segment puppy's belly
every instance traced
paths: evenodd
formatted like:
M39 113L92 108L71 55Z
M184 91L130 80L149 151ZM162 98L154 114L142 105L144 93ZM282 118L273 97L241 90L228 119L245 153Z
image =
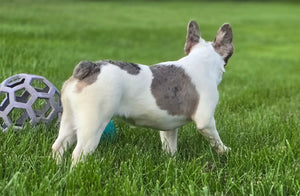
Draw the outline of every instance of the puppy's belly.
M167 115L163 116L159 115L143 114L144 115L134 116L129 116L127 117L123 116L119 116L127 122L135 126L140 126L145 127L162 130L172 130L177 128L181 126L190 121L190 120L183 116L173 116Z

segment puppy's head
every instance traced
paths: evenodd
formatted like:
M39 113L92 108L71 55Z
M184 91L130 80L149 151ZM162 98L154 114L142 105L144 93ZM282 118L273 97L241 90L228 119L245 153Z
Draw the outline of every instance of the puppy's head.
M228 24L223 24L219 29L215 38L213 42L209 42L211 45L214 51L220 55L224 61L226 66L227 63L230 57L232 56L234 49L232 41L233 39L233 35L231 26ZM200 46L203 45L207 45L207 43L202 39L201 38L201 33L198 24L194 21L190 21L187 28L187 33L185 46L184 50L186 55L189 55L196 45Z

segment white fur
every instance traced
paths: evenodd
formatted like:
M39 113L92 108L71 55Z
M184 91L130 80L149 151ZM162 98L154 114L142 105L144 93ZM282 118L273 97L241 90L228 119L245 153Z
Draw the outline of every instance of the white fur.
M161 109L157 106L156 101L151 92L151 84L153 77L152 73L149 67L144 65L139 65L141 69L139 74L135 75L130 74L116 66L106 65L101 68L101 72L94 83L85 87L79 93L76 85L79 81L73 78L65 83L62 95L62 101L64 110L58 138L53 145L53 152L54 156L60 159L67 147L75 143L77 138L77 144L73 152L72 157L73 163L79 161L81 157L93 152L97 146L104 129L107 124L113 116L120 116L133 119L138 125L156 128L162 130L160 133L163 149L172 154L176 153L177 145L177 128L188 122L188 117L184 116L175 116L171 115L166 111ZM214 113L218 100L218 94L217 87L221 80L223 75L225 62L220 55L216 53L210 42L200 39L200 42L194 46L188 55L176 61L161 63L159 64L168 66L170 64L182 67L190 77L197 90L200 97L199 103L196 111L192 118L201 134L210 141L211 145L216 148L218 153L223 153L229 150L222 142L217 132L214 117Z

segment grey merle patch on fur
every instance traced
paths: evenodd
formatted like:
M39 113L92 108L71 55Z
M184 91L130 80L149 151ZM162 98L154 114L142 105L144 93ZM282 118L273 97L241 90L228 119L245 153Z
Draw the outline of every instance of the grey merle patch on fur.
M127 71L127 73L134 75L135 75L139 74L140 70L140 68L137 64L133 63L125 62L121 61L109 60L103 60L103 62L109 63L117 66L121 69Z
M88 61L81 61L75 68L73 72L73 77L81 81L83 81L87 84L91 84L95 82L101 70L100 67L102 65L99 65L95 63Z
M85 61L81 61L75 68L73 72L73 77L88 84L90 84L94 83L97 79L97 78L101 71L101 67L105 65L111 64L116 66L130 74L135 75L139 74L140 70L140 68L137 64L119 61L109 60L102 60L94 63L95 62Z
M184 115L188 117L192 116L196 110L198 103L199 99L199 95L194 85L191 81L191 79L185 72L183 68L172 65L155 65L150 68L153 74L153 78L151 86L151 91L156 100L156 104L158 105L160 109L165 110L171 115Z

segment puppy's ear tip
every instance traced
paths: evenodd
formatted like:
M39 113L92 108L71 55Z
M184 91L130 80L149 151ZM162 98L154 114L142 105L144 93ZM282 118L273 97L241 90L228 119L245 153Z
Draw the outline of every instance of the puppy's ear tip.
M224 23L222 26L230 27L230 23Z
M198 27L198 25L196 21L194 20L190 20L188 24L188 27Z
M229 23L225 23L221 26L220 30L225 31L232 31L232 28L230 24Z

